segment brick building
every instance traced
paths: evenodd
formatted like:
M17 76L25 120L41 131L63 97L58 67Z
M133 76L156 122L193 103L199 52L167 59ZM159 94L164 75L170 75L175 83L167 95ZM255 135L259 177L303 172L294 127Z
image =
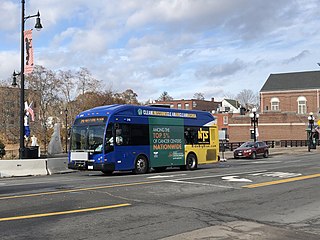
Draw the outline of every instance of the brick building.
M156 100L156 104L166 105L170 106L170 108L182 109L193 110L199 110L211 112L215 112L221 106L221 102L215 102L213 97L211 100L212 101L194 99L186 100L182 99L178 100L164 101L160 101Z
M310 112L313 112L317 123L318 120L320 107L320 71L312 71L310 72L282 73L283 74L271 74L263 86L260 91L260 113L258 129L258 139L263 140L302 140L307 138L306 129L308 126L308 122L307 118ZM234 142L251 140L250 132L253 128L251 125L251 120L248 114L244 115L232 116L229 120L229 129L230 141Z

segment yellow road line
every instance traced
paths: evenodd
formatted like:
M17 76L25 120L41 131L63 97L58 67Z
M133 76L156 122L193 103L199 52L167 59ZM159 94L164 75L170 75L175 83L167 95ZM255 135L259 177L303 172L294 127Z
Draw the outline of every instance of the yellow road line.
M70 214L86 212L102 210L116 208L129 206L132 204L126 203L122 204L121 204L105 206L89 208L82 209L72 210L57 212L53 212L38 214L26 215L22 216L8 217L4 218L0 218L0 222L5 221L10 221L17 220L28 219L44 217L54 216Z
M8 196L0 197L0 200L14 199L19 198L33 197L38 196L51 195L65 193L75 192L88 191L92 190L103 189L119 187L133 186L140 185L156 183L160 182L162 181L148 181L146 182L139 182L122 184L106 185L102 186L98 186L94 187L73 189L57 191L47 192L43 192L31 194L17 195L12 196Z
M296 177L285 179L273 181L265 182L254 184L253 184L242 186L244 188L254 188L267 186L272 185L284 183L286 183L290 182L303 180L308 179L320 177L320 173L318 174L317 174L302 176Z

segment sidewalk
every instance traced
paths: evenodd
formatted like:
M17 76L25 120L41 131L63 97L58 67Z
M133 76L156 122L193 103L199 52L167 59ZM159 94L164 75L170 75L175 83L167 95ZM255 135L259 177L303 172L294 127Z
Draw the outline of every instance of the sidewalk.
M281 147L269 148L270 157L274 156L275 155L280 155L284 154L289 155L305 154L312 153L320 153L320 146L317 147L317 149L311 149L310 153L309 151L308 153L308 148L307 146L305 147ZM233 151L227 151L223 153L221 151L219 154L221 158L222 160L224 155L224 159L228 160L229 159L233 159Z

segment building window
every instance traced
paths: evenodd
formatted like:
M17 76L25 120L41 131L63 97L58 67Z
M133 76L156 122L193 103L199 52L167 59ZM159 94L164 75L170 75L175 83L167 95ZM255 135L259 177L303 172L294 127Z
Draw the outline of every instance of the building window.
M189 103L185 103L185 109L188 110L190 109L190 107Z
M306 114L307 112L307 106L306 102L307 102L306 98L304 96L300 96L300 98L299 96L297 100L298 104L298 114Z
M181 103L178 103L177 106L178 109L181 109Z
M271 110L274 111L279 111L280 109L280 102L278 98L276 97L272 97L270 102L271 104Z
M170 104L170 108L174 108L174 104Z
M223 123L224 125L228 125L228 116L223 116Z

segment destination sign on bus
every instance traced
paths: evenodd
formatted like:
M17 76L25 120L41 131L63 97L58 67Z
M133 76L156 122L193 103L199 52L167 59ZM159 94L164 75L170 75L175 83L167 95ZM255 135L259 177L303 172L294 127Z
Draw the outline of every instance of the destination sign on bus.
M107 119L107 117L87 117L89 118L84 118L76 119L75 124L80 125L92 124L96 124L105 123Z
M191 113L175 112L162 111L146 110L138 109L138 115L153 116L173 117L190 118L197 118L197 115L195 113Z

